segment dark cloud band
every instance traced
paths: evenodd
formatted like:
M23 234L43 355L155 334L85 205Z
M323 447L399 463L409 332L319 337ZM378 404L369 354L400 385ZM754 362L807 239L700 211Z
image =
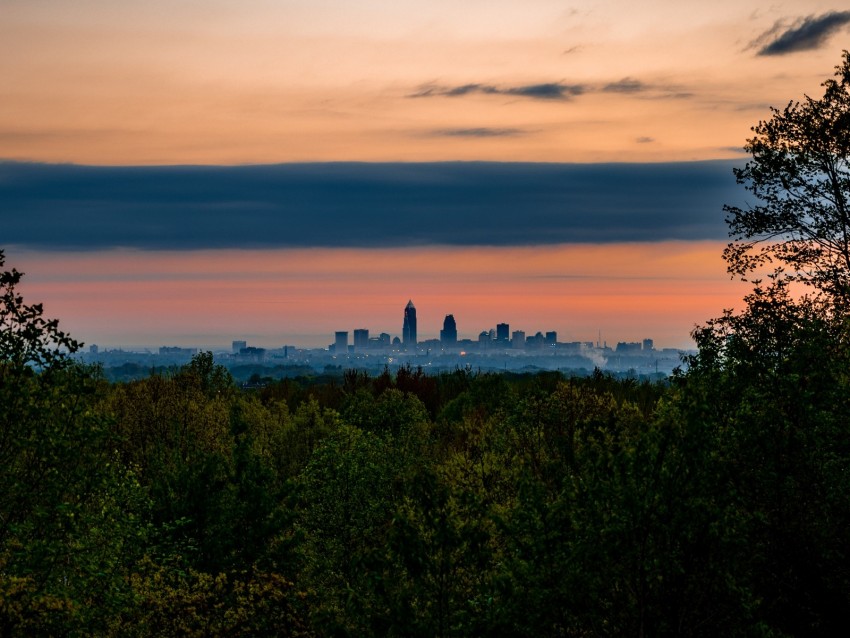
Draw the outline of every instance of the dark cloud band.
M216 167L101 167L15 163L0 163L0 246L18 245L36 248L90 250L118 247L169 249L446 245L518 245L636 241L717 239L727 237L721 208L724 203L741 204L741 194L731 174L731 161L654 164L422 163L382 164L341 163Z

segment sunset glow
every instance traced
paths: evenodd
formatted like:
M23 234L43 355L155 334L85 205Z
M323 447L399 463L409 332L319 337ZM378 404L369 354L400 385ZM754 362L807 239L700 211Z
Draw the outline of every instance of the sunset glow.
M660 346L688 347L690 329L738 302L744 288L728 280L719 256L723 246L710 242L665 243L489 249L432 248L391 250L200 251L196 252L18 253L12 255L26 273L26 294L50 301L46 309L80 338L105 345L132 344L154 346L175 339L190 346L223 346L233 339L247 336L260 345L279 346L289 342L323 347L331 340L333 331L367 327L372 332L400 333L402 310L409 297L418 305L421 338L437 337L444 315L455 314L461 336L470 338L502 321L529 332L557 330L562 340L595 341L599 334L611 341L654 338Z

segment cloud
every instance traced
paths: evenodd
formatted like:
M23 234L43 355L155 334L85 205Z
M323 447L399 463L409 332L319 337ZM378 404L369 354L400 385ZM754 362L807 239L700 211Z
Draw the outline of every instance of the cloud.
M720 147L718 150L722 152L733 152L737 154L749 156L749 152L742 147L727 146L725 147Z
M572 85L556 82L524 85L508 87L500 87L495 85L478 83L471 83L451 87L432 84L423 85L415 92L407 97L415 98L436 97L456 97L474 94L518 96L542 100L564 100L583 94L586 90L586 86L578 84Z
M645 144L654 142L655 140L654 138L646 136L637 137L636 142L640 144Z
M630 77L626 77L618 81L607 84L602 89L603 92L627 93L635 93L647 90L649 87L639 80Z
M567 85L560 83L544 83L539 84L508 88L501 91L504 95L514 95L539 99L565 99L569 97L581 95L587 89L582 85Z
M754 40L748 48L760 47L758 55L765 56L781 55L820 48L828 39L832 35L850 22L850 10L839 12L830 12L816 17L812 15L799 19L791 26L786 28L782 23L778 23ZM769 40L769 44L763 44Z
M243 166L107 167L0 162L0 225L3 245L50 249L96 250L118 247L183 250L229 248L338 247L378 247L428 245L495 246L642 241L721 239L727 237L722 204L743 205L743 195L731 175L732 161L644 164L586 164L455 162L429 163L332 163Z
M582 95L592 93L604 93L630 95L648 99L687 99L693 97L693 93L683 90L675 85L649 84L635 78L628 76L616 81L594 84L568 84L561 82L555 82L508 86L480 83L469 83L451 86L432 83L420 85L416 90L405 97L414 98L448 97L453 98L474 95L489 95L512 96L549 101L567 101Z
M612 93L639 96L648 99L689 99L695 95L691 92L682 90L680 87L673 85L658 85L648 84L632 77L626 77L616 81L605 84L598 90L603 93Z
M511 137L525 135L527 131L515 128L501 128L476 127L472 128L460 128L438 129L430 132L430 136L449 137L467 137L480 138L503 137Z

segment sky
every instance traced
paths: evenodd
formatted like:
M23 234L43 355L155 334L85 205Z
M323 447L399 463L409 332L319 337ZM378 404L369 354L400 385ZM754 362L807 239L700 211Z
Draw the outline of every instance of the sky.
M730 170L747 160L742 148L753 124L770 117L770 109L819 92L850 42L850 12L833 1L801 0L768 4L747 0L626 2L342 0L148 0L0 0L0 243L8 263L26 273L21 291L79 339L104 346L136 344L214 346L245 337L255 345L330 344L332 331L365 327L398 335L408 298L418 306L421 336L437 336L445 314L454 313L461 336L474 336L502 321L529 332L557 330L562 340L635 340L647 337L669 347L688 347L692 328L740 302L746 286L728 279L720 254L726 241L722 205L747 201Z

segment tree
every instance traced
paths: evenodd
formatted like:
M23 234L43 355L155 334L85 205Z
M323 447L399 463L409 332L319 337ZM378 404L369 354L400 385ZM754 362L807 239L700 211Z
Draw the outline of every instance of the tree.
M735 170L737 181L758 198L749 208L725 207L732 241L723 253L730 273L746 278L755 274L755 287L740 314L728 312L692 333L700 353L687 361L689 368L674 405L680 411L693 440L709 432L703 445L717 462L713 483L724 487L711 498L730 512L723 546L735 548L726 572L737 574L735 587L755 621L782 635L835 635L842 621L834 610L846 604L850 590L850 558L843 533L850 518L846 469L850 453L847 441L850 324L845 320L850 306L850 53L846 50L833 78L823 83L823 97L789 103L783 110L773 109L771 120L759 122L744 149L752 155L744 168ZM791 284L805 284L817 294L799 297ZM758 280L767 269L768 282Z
M26 305L23 298L16 290L23 274L13 268L9 270L0 272L0 362L6 370L8 366L33 366L40 369L58 369L70 363L66 355L75 351L82 345L58 329L58 320L50 320L43 317L43 304ZM0 249L0 269L5 265L5 252Z
M747 207L725 206L731 241L724 252L730 274L744 277L769 265L779 269L788 280L803 282L828 295L840 306L850 303L850 160L850 52L844 51L842 64L836 68L835 78L823 82L824 96L818 100L805 96L803 102L791 102L782 110L772 108L772 118L753 127L754 137L748 140L744 148L753 158L743 167L734 171L737 181L758 198L759 203Z
M14 269L0 271L0 487L0 636L97 634L108 618L124 605L130 593L125 577L147 535L140 516L146 509L145 497L131 469L115 461L107 420L98 410L104 387L96 369L81 365L68 355L80 346L58 328L58 321L44 318L41 304L27 305L16 289L23 275ZM0 269L4 264L4 253L0 250Z
M314 450L307 466L298 478L303 504L299 525L305 541L301 547L303 562L301 580L307 590L315 593L313 622L327 635L368 635L369 610L373 609L368 582L373 575L362 567L369 555L386 547L386 532L393 515L393 489L399 473L390 445L377 434L342 424Z
M692 333L700 352L689 359L687 375L676 379L677 392L669 403L681 416L692 454L688 459L690 480L696 479L701 457L706 459L698 497L721 513L714 520L725 520L721 547L731 551L724 572L734 575L735 588L754 618L780 635L835 636L844 621L836 610L844 607L850 597L850 560L845 531L850 523L850 479L846 471L850 458L850 389L847 372L850 368L846 321L835 315L827 298L793 297L783 279L755 286L740 314L728 312Z

